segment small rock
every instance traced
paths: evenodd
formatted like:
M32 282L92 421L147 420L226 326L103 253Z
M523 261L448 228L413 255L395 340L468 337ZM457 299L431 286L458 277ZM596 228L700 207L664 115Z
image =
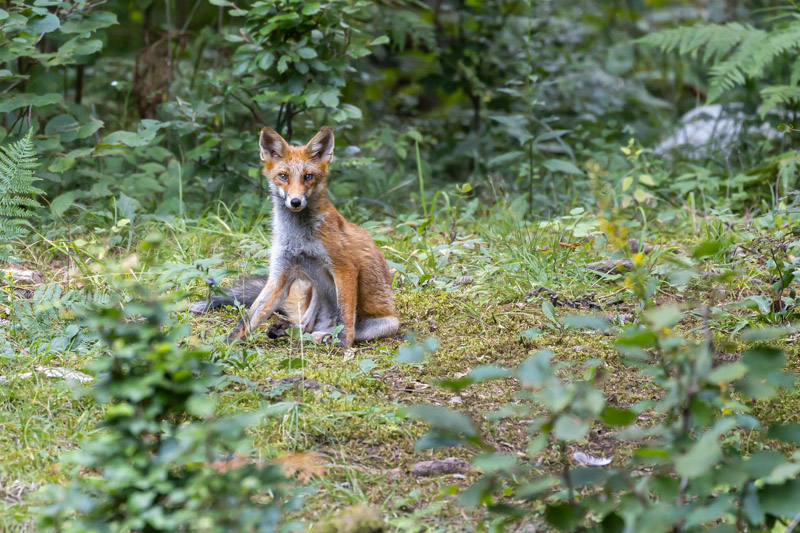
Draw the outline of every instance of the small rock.
M0 269L0 274L11 277L14 282L20 282L34 284L40 284L45 281L44 276L39 271L35 270L26 269L10 263L7 267Z
M632 270L635 266L633 261L623 259L613 260L609 259L609 260L594 262L586 264L586 268L593 271L603 273L620 272Z
M438 459L418 462L414 465L412 473L414 477L428 477L452 474L463 474L468 472L470 468L469 463L462 459L453 457L449 457L442 460Z
M451 404L462 404L462 400L461 396L458 396L458 395L451 398L450 401Z

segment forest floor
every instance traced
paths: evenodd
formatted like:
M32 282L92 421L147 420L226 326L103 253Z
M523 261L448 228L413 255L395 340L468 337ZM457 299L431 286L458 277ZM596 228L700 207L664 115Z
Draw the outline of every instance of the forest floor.
M627 287L625 269L602 273L586 265L598 261L637 260L659 276L668 264L686 264L694 246L711 239L722 244L718 253L694 264L699 275L683 286L661 283L655 299L661 303L677 302L689 312L707 304L715 309L713 328L719 358L736 359L743 349L735 333L746 325L784 322L786 309L770 307L775 270L767 261L774 255L791 256L798 248L779 221L764 220L760 227L722 220L665 219L652 221L646 232L632 223L621 223L613 230L604 221L579 212L543 224L522 222L509 215L425 227L417 217L366 224L396 272L396 305L402 324L399 337L360 344L348 351L290 338L269 339L263 331L244 344L226 345L223 338L239 317L232 308L204 315L180 314L179 320L191 324L190 344L209 344L234 382L221 391L223 415L253 410L266 403L288 401L291 408L251 429L256 453L264 458L309 451L318 453L327 473L309 481L314 490L297 518L312 525L360 503L375 508L396 531L470 530L484 512L458 505L457 494L480 476L475 470L425 477L415 476L414 467L420 461L453 457L470 460L477 451L461 448L416 452L415 443L426 427L404 416L406 407L417 404L441 405L469 414L486 441L498 451L525 456L530 437L526 424L512 420L490 422L491 414L514 402L519 384L511 378L472 386L456 394L437 382L461 377L478 365L494 364L514 368L539 349L552 349L554 361L568 363L558 373L564 380L584 372L586 362L600 360L606 379L598 385L611 405L626 407L658 396L661 392L616 353L613 333L565 329L558 321L567 314L600 314L619 327L637 321L638 309ZM19 267L41 273L31 284L7 279L4 298L36 298L29 322L11 315L11 304L0 306L5 325L26 324L24 329L10 327L0 366L0 531L32 530L33 494L43 484L64 482L58 458L94 432L103 409L76 395L77 382L45 375L42 367L82 371L99 350L94 344L81 342L61 308L70 288L74 295L104 286L103 275L87 270L82 272L42 241L29 246ZM263 218L249 222L214 216L193 222L142 221L136 232L89 229L71 235L77 249L101 246L139 280L172 292L191 287L198 299L205 295L201 275L191 275L196 261L214 256L228 270L227 285L241 274L265 271L270 229ZM628 453L625 443L595 427L586 441L565 450L616 459ZM400 363L395 359L408 334L438 340L438 347L418 363ZM786 422L797 417L800 394L793 392L772 403L767 418ZM641 257L614 245L614 240L628 242L626 224L640 241L653 246ZM533 530L541 519L536 508L517 528ZM800 371L798 348L788 347L790 369ZM52 282L62 287L59 296L44 291ZM545 466L554 450L536 459ZM721 271L733 272L722 281Z

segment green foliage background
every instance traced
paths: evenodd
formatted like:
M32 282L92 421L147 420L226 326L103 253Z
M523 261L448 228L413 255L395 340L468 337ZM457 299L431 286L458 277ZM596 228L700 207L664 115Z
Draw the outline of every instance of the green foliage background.
M0 522L67 530L192 530L197 510L201 530L293 529L295 520L321 523L333 505L377 502L396 531L450 528L467 513L486 530L520 527L590 531L778 531L798 526L797 351L792 344L800 330L797 130L800 105L800 10L777 0L575 0L278 0L238 1L8 0L0 6L0 255L46 272L43 280L19 284L19 268L3 263L0 350L0 458L18 478L46 488L37 507L22 497ZM196 318L185 312L186 297L212 294L231 276L266 272L271 204L257 158L257 132L267 124L298 144L327 124L337 131L330 197L346 217L368 228L391 265L404 330L438 332L421 344L386 338L346 357L296 331L288 341L224 344L231 310ZM395 464L361 468L389 449L406 463L441 447L470 459L473 471L457 485L393 486ZM91 393L76 397L37 376L54 377L52 366L90 371ZM270 460L285 452L307 466L320 491L299 489ZM576 463L572 452L585 449L615 457L611 468ZM705 127L709 142L665 148L683 127L683 141ZM697 126L681 118L698 110L718 117ZM303 453L326 447L334 469ZM50 471L68 447L76 450L64 470ZM307 372L325 381L313 395L305 387ZM422 384L408 408L409 379ZM8 499L6 474L0 470L0 497Z
M198 213L216 199L255 189L262 194L241 196L242 204L257 208L265 192L254 156L257 130L271 124L288 138L303 142L323 124L336 127L339 169L332 191L341 204L357 195L388 211L422 201L410 193L416 168L415 145L419 143L423 176L438 186L471 182L486 199L492 189L526 196L529 213L551 214L554 198L561 204L599 203L599 193L617 192L616 200L627 206L637 188L636 202L649 204L689 193L724 192L734 207L753 207L760 200L777 201L769 190L775 170L787 166L783 155L790 142L786 135L767 139L744 131L734 163L728 151L708 154L711 175L696 177L689 187L675 188L671 181L688 169L679 159L666 166L656 161L650 177L629 192L618 176L631 169L617 149L631 139L652 147L684 113L703 100L745 104L744 123L765 116L774 124L790 123L796 109L797 65L791 54L798 47L797 12L782 3L599 2L583 0L565 3L529 0L467 1L275 1L59 2L10 0L0 13L0 31L5 39L0 52L0 109L4 114L0 135L11 142L31 130L44 165L40 175L54 216L129 199L145 211L165 214ZM782 195L797 182L793 160L782 174ZM743 184L758 188L760 195L735 195Z

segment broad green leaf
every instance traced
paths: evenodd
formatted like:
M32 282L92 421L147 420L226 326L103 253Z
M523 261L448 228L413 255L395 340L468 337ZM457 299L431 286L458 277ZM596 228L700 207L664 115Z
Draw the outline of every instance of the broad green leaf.
M61 216L72 206L74 202L80 195L80 191L73 190L62 194L56 197L50 202L50 211L57 216Z
M563 414L558 416L553 428L554 435L557 439L567 441L580 441L584 439L589 429L589 424L572 414Z
M634 412L627 409L621 409L608 405L606 405L601 413L600 418L606 425L613 426L624 426L629 424L636 420L637 416Z
M55 104L61 101L63 95L56 93L49 93L42 95L37 95L33 93L24 93L20 94L16 94L8 98L0 100L0 112L6 113L22 107L26 107L30 106L39 107Z
M722 450L719 443L719 437L725 432L731 429L735 426L735 421L730 418L725 418L717 422L714 427L710 429L693 445L687 453L677 458L675 462L676 471L680 475L692 479L700 476L704 474L715 465L721 458L722 454Z
M61 32L66 34L75 33L88 33L117 24L118 22L116 14L108 11L92 11L88 17L82 18L71 19L65 22L61 28Z
M742 340L749 342L762 342L773 341L781 339L795 331L795 328L772 326L774 327L752 328L748 328L741 333Z
M700 258L712 255L718 253L721 247L721 243L718 241L706 241L697 246L693 251L692 256L695 258Z
M495 453L490 453L488 454L482 454L473 458L472 463L476 468L484 472L511 471L517 466L517 460L515 456L509 454Z
M473 369L468 375L472 383L480 383L509 377L513 375L512 371L504 367L497 365L483 365Z
M304 59L311 59L317 57L317 52L312 48L306 47L302 47L297 52L300 57Z
M609 328L609 324L604 317L588 315L567 315L561 320L564 326L569 329L586 329L604 331Z
M523 387L536 387L540 386L553 377L550 367L550 359L553 353L549 350L542 350L527 358L519 367L517 373L519 379Z
M474 437L478 435L471 419L467 416L461 413L443 407L428 405L418 405L408 408L407 412L410 417L428 422L433 427L453 433L458 434L463 434L468 437Z
M670 304L646 311L644 314L653 329L660 330L674 326L682 319L683 315L679 308L675 305Z
M553 304L550 301L546 300L542 302L541 308L544 315L552 321L557 323L558 321Z
M44 34L52 32L59 28L61 26L59 18L55 15L50 13L42 17L31 20L29 20L28 27L32 33L40 34Z
M710 382L721 384L722 383L726 383L734 381L745 375L748 369L747 366L740 362L734 362L736 363L725 364L716 368L709 374L708 378Z
M559 159L549 159L542 163L544 167L553 172L562 172L568 174L584 175L582 170L581 170L570 161Z
M576 526L581 522L583 513L578 511L574 505L566 502L562 502L546 506L545 512L545 520L551 525L563 531L574 531Z
M541 336L544 332L539 328L535 327L522 331L519 335L520 339L525 339L534 340Z
M301 11L302 14L308 16L316 14L321 8L321 3L317 2L309 2L304 5Z
M769 438L778 439L782 441L796 445L800 445L800 424L789 423L791 424L775 425L770 427L767 435Z

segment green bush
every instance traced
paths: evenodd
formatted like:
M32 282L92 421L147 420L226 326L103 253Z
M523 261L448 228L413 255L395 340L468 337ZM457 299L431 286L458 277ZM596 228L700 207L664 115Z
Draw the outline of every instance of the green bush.
M288 482L277 465L261 464L250 456L251 446L245 435L246 428L258 422L266 413L254 412L223 419L216 416L217 397L213 389L225 382L217 365L208 361L207 350L179 347L186 328L170 328L167 324L168 306L157 300L140 299L121 306L104 306L86 319L85 326L98 334L109 350L91 364L98 380L88 392L97 403L105 405L105 416L94 435L69 457L68 464L83 473L67 485L46 487L45 504L40 510L40 526L65 531L276 531L280 522L282 509L291 501Z
M675 305L655 306L652 298L660 282L638 266L628 280L641 305L640 321L616 332L618 356L641 372L641 381L658 387L652 398L633 405L617 405L603 396L595 384L603 380L602 359L589 359L580 378L558 377L575 374L564 363L552 364L550 350L537 351L515 369L492 366L479 367L463 378L442 383L453 391L491 380L515 378L521 387L512 401L489 418L490 426L506 419L526 421L530 438L525 458L493 451L482 439L473 422L463 414L439 407L419 406L411 409L409 415L426 421L433 427L416 444L421 450L468 443L481 451L472 462L484 475L460 495L461 503L468 506L484 505L499 516L499 524L509 524L534 512L550 526L564 531L647 532L686 531L741 531L770 530L778 522L789 523L800 511L799 457L785 452L800 443L800 424L765 426L754 414L754 404L776 398L780 388L793 389L796 378L783 370L787 360L783 350L763 343L786 333L784 328L749 330L742 337L753 344L736 362L719 362L707 308L693 314L700 327L685 332L681 322L692 317ZM591 456L572 457L566 450L586 443L593 427L633 447L607 462ZM564 328L604 331L611 327L601 318L582 316L563 317ZM756 443L746 436L752 431L760 435ZM700 258L707 253L700 246L694 256ZM535 460L544 455L549 459L542 465Z

